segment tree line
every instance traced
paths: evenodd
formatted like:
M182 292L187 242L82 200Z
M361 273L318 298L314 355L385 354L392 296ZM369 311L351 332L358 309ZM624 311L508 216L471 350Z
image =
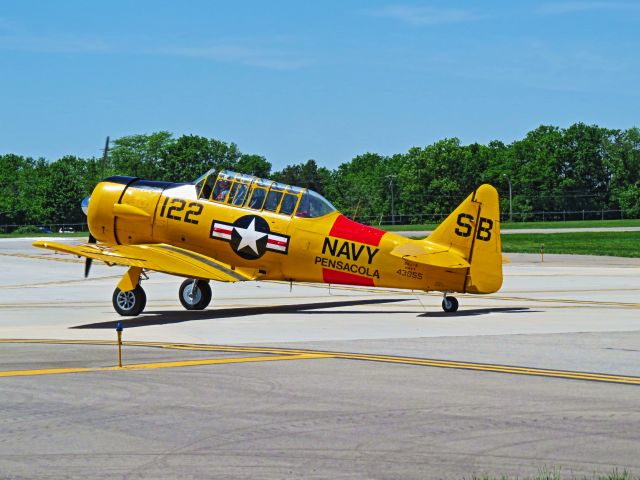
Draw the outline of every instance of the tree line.
M625 217L640 218L640 130L634 127L626 130L610 129L578 123L566 128L543 125L531 131L523 138L508 144L494 140L485 145L475 143L463 146L457 138L444 139L424 147L414 147L406 152L388 156L372 153L361 154L332 170L318 165L313 159L275 171L264 156L242 153L236 144L194 135L175 136L165 131L150 134L126 136L115 140L107 158L85 158L69 155L52 162L13 154L0 154L0 225L80 223L86 220L78 204L101 179L111 175L127 175L166 181L190 182L210 168L228 169L313 189L326 196L339 209L352 217L373 223L382 218L388 221L393 213L397 222L415 222L427 215L446 215L478 185L485 182L493 184L501 193L503 214L509 211L508 184L512 186L512 207L522 220L536 212L623 210Z

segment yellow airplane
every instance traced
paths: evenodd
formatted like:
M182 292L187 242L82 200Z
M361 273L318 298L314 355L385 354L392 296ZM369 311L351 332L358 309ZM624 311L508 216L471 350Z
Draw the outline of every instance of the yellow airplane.
M231 282L255 280L278 280L407 289L444 292L442 307L445 312L456 312L459 302L447 293L493 293L503 285L498 192L489 184L480 185L426 239L415 240L358 223L341 214L324 198L314 191L228 171L211 170L192 183L180 184L120 176L109 177L97 185L90 197L83 202L90 232L89 243L75 246L47 241L35 241L34 246L86 257L85 276L89 273L92 258L109 264L129 266L111 297L116 312L124 316L136 316L145 309L146 295L140 284L146 270L157 271L187 278L180 287L179 299L187 310L201 310L209 305L212 295L209 280Z

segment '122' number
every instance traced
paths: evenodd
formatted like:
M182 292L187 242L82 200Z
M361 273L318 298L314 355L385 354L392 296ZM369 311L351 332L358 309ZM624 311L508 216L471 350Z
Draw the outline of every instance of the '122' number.
M203 204L193 201L187 204L187 202L183 199L166 197L161 208L159 217L165 217L172 220L181 221L197 225L199 221L193 217L199 216L202 212L203 208ZM187 207L187 210L183 218L181 214Z

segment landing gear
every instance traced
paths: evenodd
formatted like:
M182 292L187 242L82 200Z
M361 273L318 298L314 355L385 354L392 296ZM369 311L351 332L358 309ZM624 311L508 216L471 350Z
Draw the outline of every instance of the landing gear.
M179 291L179 299L184 308L188 310L203 310L208 306L212 298L212 293L210 285L207 281L197 280L186 280L181 285Z
M445 295L442 302L442 307L445 312L452 313L457 311L459 306L458 300L454 297L448 296Z
M146 294L139 284L132 290L125 292L116 287L112 297L113 306L117 313L122 316L137 316L144 310L146 303Z

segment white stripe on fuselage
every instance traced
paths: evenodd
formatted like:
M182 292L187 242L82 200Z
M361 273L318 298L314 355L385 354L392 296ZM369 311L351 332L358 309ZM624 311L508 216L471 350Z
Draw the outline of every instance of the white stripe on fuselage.
M197 194L195 185L190 184L186 184L164 190L163 195L165 196L182 198L188 200L197 200Z

